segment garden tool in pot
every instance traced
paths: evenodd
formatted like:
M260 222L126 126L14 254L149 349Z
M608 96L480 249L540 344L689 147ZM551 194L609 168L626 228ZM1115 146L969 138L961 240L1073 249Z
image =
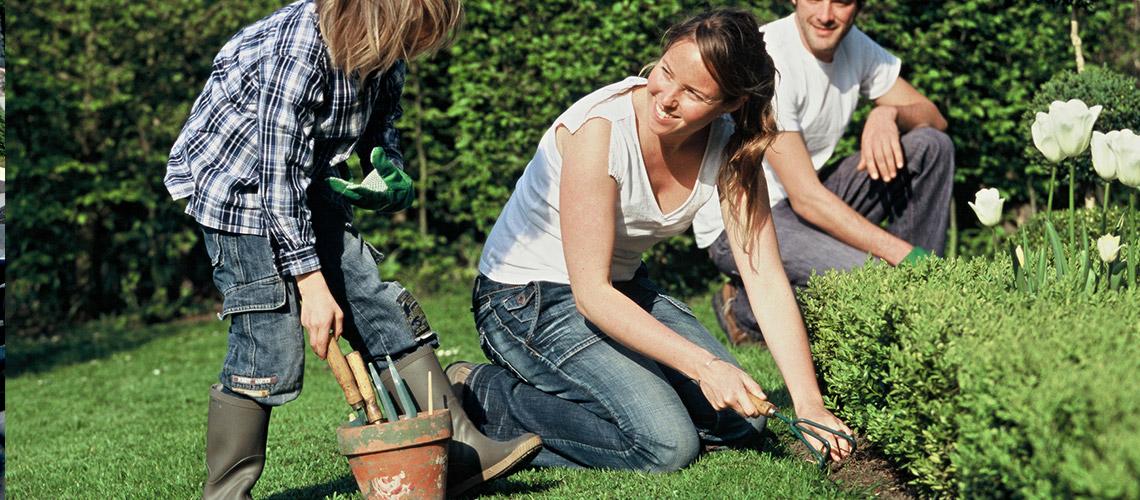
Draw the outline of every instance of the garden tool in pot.
M453 432L448 451L448 495L461 495L472 487L487 481L510 474L528 464L541 450L541 439L536 435L528 433L508 441L498 441L484 435L465 413L461 401L453 392L446 375L430 345L425 345L391 363L381 374L380 389L395 394L400 394L394 375L398 374L411 397L408 401L401 401L402 411L408 415L427 409L429 402L436 408L446 408L450 410ZM443 381L433 393L428 389L429 372L434 380Z
M821 436L820 432L831 434L847 441L853 453L856 447L856 442L854 438L847 434L807 419L799 418L791 418L780 413L777 406L750 394L751 403L758 408L763 416L770 418L776 418L788 424L794 436L805 444L818 463L821 469L826 466L831 451L831 447L827 440ZM824 452L820 452L806 439L805 434L818 440L823 444Z
M380 420L381 412L377 404L375 392L362 363L359 353L353 352L350 356L355 355L354 364L359 365L358 369L353 369L341 350L335 338L329 342L326 359L338 383L341 387L347 402L356 414L358 421L362 423L366 421L371 424ZM359 371L359 375L353 374Z

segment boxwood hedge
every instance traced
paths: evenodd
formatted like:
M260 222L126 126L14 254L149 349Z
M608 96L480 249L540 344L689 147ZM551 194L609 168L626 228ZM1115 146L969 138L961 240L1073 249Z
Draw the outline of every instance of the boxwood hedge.
M1067 294L1055 288L1031 296L1011 289L1008 259L932 260L907 269L874 265L852 272L814 277L800 296L827 399L847 421L913 477L913 482L931 496L998 497L1140 497L1140 385L1135 383L1140 367L1140 289L1090 295Z

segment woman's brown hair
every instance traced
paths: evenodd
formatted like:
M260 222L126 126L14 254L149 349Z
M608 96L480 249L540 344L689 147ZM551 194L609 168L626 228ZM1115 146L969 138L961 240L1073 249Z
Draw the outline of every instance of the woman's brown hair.
M438 50L451 44L462 16L461 0L317 0L317 10L321 34L328 48L333 65L349 74L357 76L361 81L373 73L387 71L398 59L409 60L423 54Z
M744 99L743 105L730 114L735 122L735 130L725 148L726 161L719 172L717 183L721 196L728 201L734 215L738 212L741 199L747 199L745 228L754 234L762 227L765 221L756 219L755 215L766 209L767 189L762 164L763 155L774 138L776 131L772 102L775 86L775 67L767 52L765 43L756 18L748 11L736 8L721 8L702 13L670 28L665 35L663 53L680 41L691 40L697 45L706 68L720 88L726 102ZM745 243L745 250L749 251L751 237Z

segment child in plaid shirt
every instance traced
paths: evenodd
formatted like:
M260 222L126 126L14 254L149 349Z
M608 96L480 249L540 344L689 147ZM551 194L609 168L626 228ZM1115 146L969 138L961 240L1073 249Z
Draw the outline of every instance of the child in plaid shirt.
M401 114L400 102L407 60L448 45L461 16L460 0L299 0L239 31L216 56L211 74L170 154L165 183L174 199L189 198L186 212L200 224L223 303L219 319L230 318L229 344L219 381L211 390L207 434L205 498L247 497L263 468L270 409L297 398L302 385L306 329L310 348L320 357L341 334L383 373L387 368L383 357L390 354L409 382L419 406L427 407L427 391L415 382L435 372L437 407L452 406L454 435L449 466L449 494L517 469L537 453L541 442L531 434L506 442L493 441L475 431L445 384L446 379L433 353L438 341L414 298L399 283L382 281L376 266L383 256L362 239L352 224L353 206L392 213L409 207L413 198L412 182L404 172L395 121ZM362 185L344 181L344 161L356 150L368 175Z

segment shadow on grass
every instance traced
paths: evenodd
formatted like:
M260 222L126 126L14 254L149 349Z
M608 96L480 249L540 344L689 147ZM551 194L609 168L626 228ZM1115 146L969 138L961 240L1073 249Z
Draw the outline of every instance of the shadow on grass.
M287 500L298 499L355 497L359 493L354 476L346 475L336 480L303 488L297 488L277 493L267 497L268 500ZM556 486L556 481L543 480L536 482L524 482L505 478L478 486L457 498L477 498L484 495L505 495L509 496L525 494L535 494L544 492Z
M217 328L224 329L229 326L218 321L211 315L203 315L171 323L149 325L123 318L95 321L76 327L72 330L47 337L28 339L17 337L8 339L6 367L6 377L16 377L26 374L42 373L58 367L104 358L121 351L132 350L150 342L185 332L189 329L206 327L213 320Z
M337 480L302 488L297 488L276 493L267 497L268 500L281 500L327 498L336 495L336 499L346 497L352 498L359 494L359 492L354 477L350 474L346 474Z
M509 496L541 493L557 486L557 482L550 480L541 480L534 482L527 482L519 481L508 478L503 478L481 485L470 490L458 498L477 498L486 495L504 495Z

